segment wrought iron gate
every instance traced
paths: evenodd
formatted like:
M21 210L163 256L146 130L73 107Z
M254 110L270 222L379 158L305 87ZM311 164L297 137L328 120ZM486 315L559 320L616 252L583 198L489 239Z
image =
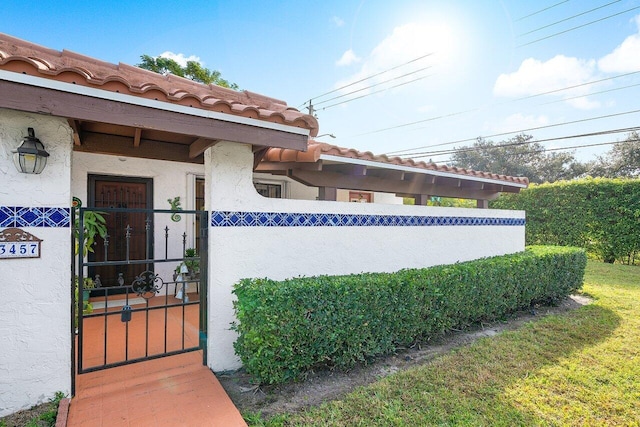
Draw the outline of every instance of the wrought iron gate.
M79 374L192 351L203 350L203 363L206 363L207 240L208 221L206 211L160 210L113 208L74 208L74 235L76 256L72 269L75 282L73 313L77 346L72 355ZM94 242L89 241L86 254L84 248L90 230L96 221L96 213L100 216L118 215L122 218L144 216L143 221L137 220L137 224L144 224L144 230L134 230L128 221L117 221L121 226L108 228L104 236L95 236ZM131 239L134 231L145 236L144 255L132 256ZM109 247L116 240L126 248L121 259L109 259ZM187 248L187 228L196 223L196 248ZM102 245L101 259L94 259L96 245ZM97 271L114 273L117 277L100 277ZM132 279L125 281L126 275Z

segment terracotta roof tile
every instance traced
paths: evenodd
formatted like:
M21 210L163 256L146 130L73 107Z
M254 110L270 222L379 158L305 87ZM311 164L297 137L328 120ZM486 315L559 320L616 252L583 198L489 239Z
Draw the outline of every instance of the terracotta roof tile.
M263 159L264 161L275 162L292 162L311 163L319 161L321 155L331 155L335 156L383 163L441 172L451 173L464 176L476 177L496 180L505 182L505 184L512 183L524 185L528 185L529 181L527 177L515 177L498 174L467 169L421 161L417 162L412 159L406 159L399 157L391 157L384 155L375 155L369 151L363 152L354 149L350 149L316 141L310 140L308 144L308 151L302 152L290 149L274 148L270 148Z
M314 117L287 106L286 102L248 91L236 91L215 85L205 85L174 75L163 75L126 64L113 64L66 50L58 51L37 45L0 33L0 69L17 72L124 94L250 118L302 128L309 130L311 136L317 135L319 127L317 121Z

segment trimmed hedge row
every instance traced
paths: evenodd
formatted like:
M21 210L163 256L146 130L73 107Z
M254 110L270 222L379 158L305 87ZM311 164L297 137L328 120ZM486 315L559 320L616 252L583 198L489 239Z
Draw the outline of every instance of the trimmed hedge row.
M404 270L394 273L372 273L337 276L304 277L281 281L265 279L243 279L233 288L238 300L234 304L237 321L232 327L239 335L234 347L249 374L261 383L275 384L297 379L309 370L322 366L348 368L422 339L476 322L494 320L535 303L557 302L578 289L582 283L586 259L584 251L578 248L537 246L521 253L429 268Z
M490 203L490 208L525 210L527 215L526 240L527 245L562 245L583 247L591 254L604 261L612 263L616 261L627 264L633 264L640 253L640 179L621 179L587 178L582 180L562 181L550 184L533 185L517 194L503 194L496 200Z

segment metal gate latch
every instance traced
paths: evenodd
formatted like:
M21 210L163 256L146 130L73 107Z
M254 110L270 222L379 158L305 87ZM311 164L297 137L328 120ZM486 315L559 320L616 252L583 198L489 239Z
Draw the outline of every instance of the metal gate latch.
M131 306L127 305L123 306L121 314L121 322L128 322L131 320L132 314L132 310Z

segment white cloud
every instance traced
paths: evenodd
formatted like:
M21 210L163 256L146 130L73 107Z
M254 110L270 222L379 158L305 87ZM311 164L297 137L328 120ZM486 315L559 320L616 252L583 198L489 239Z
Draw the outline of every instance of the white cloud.
M615 48L613 52L601 58L598 62L598 66L602 71L611 73L616 72L620 73L631 72L640 70L640 14L634 18L639 32L626 38L620 45Z
M594 79L595 61L557 55L553 58L545 62L531 58L524 60L516 72L509 74L500 74L494 86L494 96L514 97L532 95L581 84ZM581 88L577 88L570 93L572 95L587 94L592 86L585 86ZM558 92L557 96L567 96L568 92Z
M193 55L187 57L181 53L176 54L167 50L158 56L161 57L171 59L177 62L180 66L185 67L188 61L193 61L197 62L202 65L205 65L201 62L200 57Z
M350 65L354 63L360 62L361 58L360 58L354 53L352 49L348 49L350 50L345 51L342 56L335 64L338 66L346 66Z
M583 110L589 110L601 107L601 102L591 100L586 97L580 97L578 98L574 98L566 101L569 105L575 108Z
M425 24L409 23L395 28L393 32L372 49L371 53L363 60L360 70L348 78L336 83L334 87L341 87L380 73L380 75L348 87L349 92L359 89L417 70L430 64L441 63L446 60L455 40L449 27L444 24ZM433 52L434 55L393 71L382 73L382 72L416 59ZM416 73L401 80L397 80L392 83L397 84L403 81L408 81L424 74Z
M344 20L337 16L333 16L332 19L332 21L336 27L340 27L344 26L345 23Z

